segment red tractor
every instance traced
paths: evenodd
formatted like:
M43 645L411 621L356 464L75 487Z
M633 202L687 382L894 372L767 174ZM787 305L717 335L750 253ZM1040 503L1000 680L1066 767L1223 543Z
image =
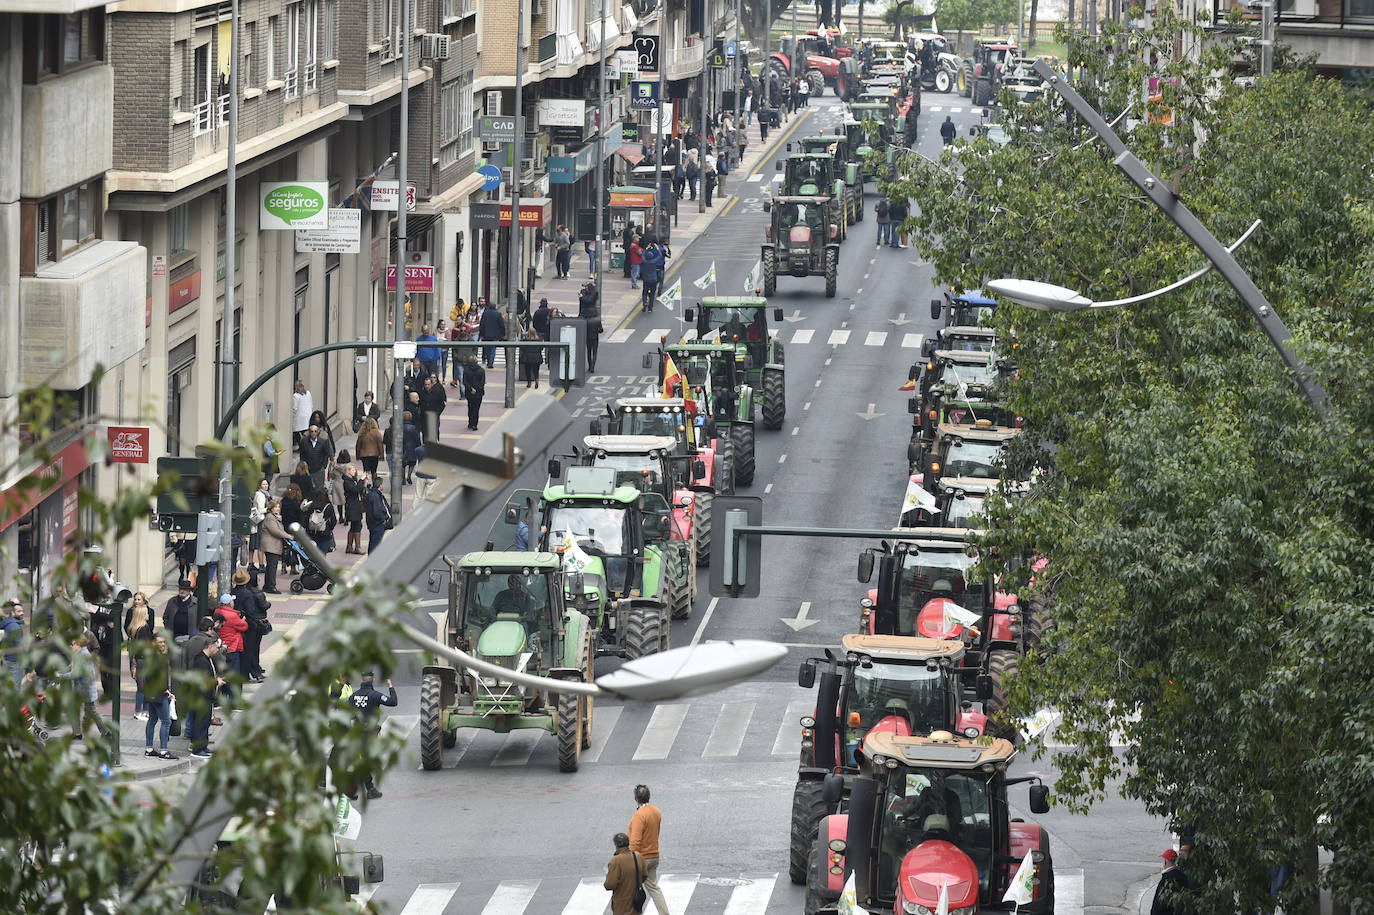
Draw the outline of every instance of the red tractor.
M1042 826L1011 818L1007 794L1010 785L1031 781L1028 806L1034 814L1048 813L1048 789L1037 776L1008 777L1007 770L1017 751L1008 740L970 739L939 731L926 736L900 736L890 732L873 732L865 739L859 757L860 774L851 780L848 811L823 817L809 855L804 911L809 915L838 912L838 901L852 873L859 910L871 913L932 913L941 907L954 914L1007 908L1003 900L1014 883L1026 887L1017 911L1031 915L1050 915L1054 910L1054 888L1049 836ZM838 805L845 779L837 774L825 777L823 802Z
M795 54L790 53L790 39L783 39L783 50L772 54L768 63L781 77L790 80L795 74L810 81L812 96L821 97L827 84L837 95L843 91L840 85L840 61L831 48L814 38L798 41L803 46L796 49ZM800 57L803 53L805 62L802 73L793 73L793 56Z
M992 104L1001 86L1002 79L1012 59L1020 57L1020 50L1013 40L1002 38L976 39L971 54L960 73L961 87L966 95L970 95L973 106Z

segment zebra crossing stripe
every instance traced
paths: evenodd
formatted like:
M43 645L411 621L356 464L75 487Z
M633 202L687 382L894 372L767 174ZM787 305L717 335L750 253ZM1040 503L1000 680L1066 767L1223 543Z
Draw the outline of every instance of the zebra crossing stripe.
M448 905L460 885L458 882L449 884L421 884L412 893L400 915L440 915Z
M830 333L828 340L828 345L843 345L847 343L851 334L850 330L835 330Z
M774 889L778 875L774 874L766 877L743 878L749 882L735 887L722 915L756 915L765 911Z
M511 732L492 762L491 766L518 766L525 765L528 761L544 732L538 729L525 729Z
M654 328L647 333L643 340L643 344L657 344L661 342L663 337L669 333L669 328Z
M755 707L753 702L728 703L723 706L703 752L703 757L733 757L739 754L746 733Z
M812 714L815 704L813 699L803 698L789 702L772 749L772 755L777 756L797 752L799 748L799 719L804 715Z
M815 333L815 329L799 329L795 332L791 342L795 345L802 344L810 344Z
M686 911L700 876L698 873L688 875L660 875L659 884L668 905L668 911L682 913Z
M482 910L482 915L522 915L532 899L539 886L539 881L528 882L524 881L503 881Z
M611 893L604 889L604 878L598 877L582 879L568 902L562 911L562 915L602 915L609 903Z
M689 704L679 703L678 704L660 705L656 707L636 749L632 758L637 761L666 759L690 708Z
M876 331L868 333L865 339L864 346L881 346L885 343L887 336L887 332Z
M608 343L618 344L627 342L633 334L632 328L621 328L612 332L607 338Z
M923 335L919 333L907 333L903 335L902 348L915 348L919 349L923 341Z
M1084 874L1082 870L1060 870L1056 869L1054 873L1054 915L1082 915L1084 908Z
M600 756L608 742L611 734L623 711L623 706L611 706L603 708L594 708L593 719L593 734L591 746L582 752L582 762L587 763L598 761Z

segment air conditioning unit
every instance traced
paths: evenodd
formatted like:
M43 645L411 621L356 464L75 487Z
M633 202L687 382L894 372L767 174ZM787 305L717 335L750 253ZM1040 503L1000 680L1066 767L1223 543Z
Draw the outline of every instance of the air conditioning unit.
M446 34L428 33L421 36L420 50L422 59L433 60L450 60L450 52L451 38Z
M503 148L503 144L496 142L483 141L481 145L484 154L495 154L500 152Z
M502 109L502 90L487 90L484 110L486 115L491 116L499 116L503 114Z
M566 144L551 144L549 155L557 157L567 157L567 149Z
M1280 14L1283 18L1302 19L1314 19L1318 14L1317 0L1280 0L1279 6Z
M526 157L521 160L521 172L522 176L533 176L539 167L537 158L531 157Z

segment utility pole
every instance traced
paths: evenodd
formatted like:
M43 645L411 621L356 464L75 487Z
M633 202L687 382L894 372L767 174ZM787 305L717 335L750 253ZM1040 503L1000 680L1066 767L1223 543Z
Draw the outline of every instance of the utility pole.
M605 125L604 121L605 111L606 50L605 46L606 32L606 0L601 0L598 51L599 58L597 139L595 192L596 196L595 216L596 224L594 235L595 245L597 308L602 307L603 281L605 261L603 232L605 197L604 185L605 173L604 157ZM623 255L628 258L628 251Z
M1273 52L1275 41L1275 17L1274 0L1260 0L1261 18L1261 51L1260 74L1264 78L1272 75Z
M733 57L731 71L733 80L734 118L737 136L742 138L744 127L740 119L742 86L740 39L740 17L742 13L742 0L735 0L734 17L734 39L735 53Z
M653 112L655 123L655 143L654 147L655 177L654 199L655 205L653 225L655 237L661 240L664 226L667 216L667 201L662 192L663 179L664 135L664 125L666 98L666 82L664 78L664 55L668 52L662 45L663 29L661 16L659 30L660 45L659 50L657 107Z
M397 169L398 185L398 209L396 239L396 277L393 322L393 342L403 340L406 296L405 267L407 205L408 123L409 58L411 38L411 26L409 22L409 3L401 2L402 64L400 98L400 133ZM402 515L402 487L404 476L404 396L403 369L393 350L392 415L391 431L393 464L391 470L391 510L398 523Z
M762 95L768 108L772 108L771 77L772 70L771 57L771 0L764 0L765 6L765 54L760 70L760 75L763 90ZM756 103L756 114L759 107Z
M239 0L232 0L231 10L230 57L230 82L225 197L226 266L225 305L220 346L221 366L221 416L234 401L237 352L234 347L235 327L235 304L234 287L236 275L235 241L236 229L236 164L238 101L238 50ZM219 487L221 522L220 551L217 576L219 593L228 593L234 568L234 553L232 545L233 491L232 480L232 461L225 460L220 472Z
M524 42L524 4L522 0L517 5L517 41L515 55L515 73L514 104L516 124L515 142L512 151L512 171L511 190L512 196L509 265L510 269L509 292L506 309L507 340L515 340L517 324L514 304L520 288L521 232L519 216L520 210L520 187L524 129L522 85L525 67ZM506 348L504 407L508 409L515 406L515 375L513 370L517 359L515 348Z
M706 76L709 62L707 51L707 36L714 33L709 24L709 11L708 0L701 0L702 16L700 39L703 45L703 56L702 67L698 79L698 98L700 113L700 122L698 136L699 149L701 150L701 180L703 184L706 180L706 163L707 147L706 143L708 119L707 112ZM704 213L706 193L703 187L698 195L698 213Z

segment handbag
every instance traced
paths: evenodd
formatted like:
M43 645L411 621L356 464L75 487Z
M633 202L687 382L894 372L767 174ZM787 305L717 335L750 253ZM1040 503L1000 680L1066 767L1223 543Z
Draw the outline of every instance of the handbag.
M169 696L169 736L177 737L181 736L182 730L182 725L177 713L176 701L174 696Z
M642 884L643 879L640 873L640 866L641 860L638 853L632 851L632 856L635 864L636 884L636 889L632 898L632 908L635 913L642 913L647 902L647 893Z
M265 616L257 619L258 628L262 635L270 634L273 630L272 623Z

